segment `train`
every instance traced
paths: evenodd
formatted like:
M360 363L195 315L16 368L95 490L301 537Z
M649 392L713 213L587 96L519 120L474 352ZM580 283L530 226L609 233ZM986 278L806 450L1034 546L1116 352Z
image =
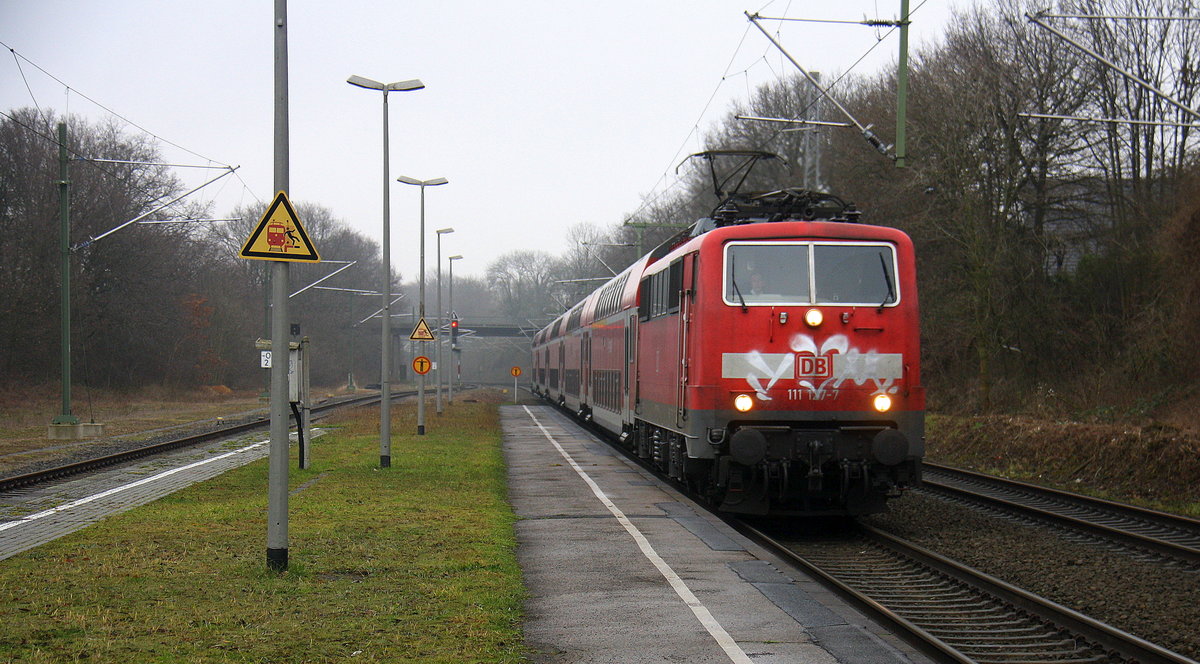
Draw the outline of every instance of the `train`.
M920 374L918 302L914 250L910 238L899 229L862 223L860 211L833 195L796 188L725 194L711 214L646 254L539 330L532 340L532 389L535 394L604 430L662 474L680 482L721 511L740 514L791 516L856 516L885 511L888 500L920 482L923 453L925 393Z

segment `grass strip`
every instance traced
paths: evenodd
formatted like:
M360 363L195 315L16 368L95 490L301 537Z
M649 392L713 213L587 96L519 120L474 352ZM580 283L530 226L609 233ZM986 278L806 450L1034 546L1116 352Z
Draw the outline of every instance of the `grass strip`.
M290 472L289 571L278 575L265 570L267 461L256 462L0 563L0 662L319 662L348 660L370 662L523 662L520 619L524 592L515 555L514 516L508 504L496 399L472 394L477 403L455 402L443 416L429 418L428 435L415 437L414 406L393 408L392 468L379 470L378 409L360 409L333 422L333 432L313 441L311 470Z

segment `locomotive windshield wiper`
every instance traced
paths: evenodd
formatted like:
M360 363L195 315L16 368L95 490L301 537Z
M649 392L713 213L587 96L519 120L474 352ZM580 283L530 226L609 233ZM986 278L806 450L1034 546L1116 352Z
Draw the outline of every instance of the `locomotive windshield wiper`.
M734 257L731 251L730 256L730 281L732 286L740 301L743 313L747 312L748 308L737 284L735 276L736 271L735 268Z
M888 291L887 295L884 300L879 306L880 311L888 302L895 300L895 291L888 266L883 252L881 251L879 255L885 281L887 285Z
M731 274L731 282L735 292L740 300L742 311L744 312L748 311L748 308L737 284L733 276Z

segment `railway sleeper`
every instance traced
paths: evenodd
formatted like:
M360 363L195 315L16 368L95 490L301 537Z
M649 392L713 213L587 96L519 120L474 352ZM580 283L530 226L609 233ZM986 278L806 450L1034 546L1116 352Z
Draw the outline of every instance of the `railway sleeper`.
M1048 662L1055 664L1089 664L1113 661L1110 657L1093 649L1089 650L1081 648L1066 652L1055 651L1050 653L1037 652L1025 654L1025 658L1015 658L1016 653L1005 653L994 659L988 657L988 655L997 656L993 653L976 654L964 648L964 654L971 655L975 664L1044 664Z
M980 635L993 635L988 638L1003 639L1021 639L1052 638L1061 634L1059 630L1045 625L1027 621L1023 624L1005 628L996 627L988 629L980 628L973 630L971 634ZM965 639L970 637L962 636L961 631L946 628L926 627L926 631L944 640L960 638ZM1027 634L1017 634L1023 631Z
M1040 643L1046 643L1055 638L1060 638L1063 642L1070 641L1063 638L1060 634L1044 632L1039 634L1017 635L993 634L986 637L990 643L1013 643L1021 641L1036 641ZM973 632L968 635L955 634L937 635L939 639L949 644L964 643L975 645L979 644L981 636L979 632Z
M1037 643L1022 644L1018 643L996 643L991 640L985 644L977 641L963 641L969 643L972 650L977 651L987 650L1008 652L1019 651L1044 651L1052 649L1059 652L1064 652L1077 654L1095 652L1092 648L1078 645L1076 639L1066 638L1060 638L1056 640L1047 640Z

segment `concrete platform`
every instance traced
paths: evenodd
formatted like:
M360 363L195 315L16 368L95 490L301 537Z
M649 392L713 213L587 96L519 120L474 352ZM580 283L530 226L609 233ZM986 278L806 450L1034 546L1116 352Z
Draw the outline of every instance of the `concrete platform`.
M183 449L132 464L110 468L0 495L0 560L4 559L85 527L109 516L153 501L180 489L267 456L269 445L261 433L233 440L214 441L204 445Z
M518 556L530 596L526 604L525 637L536 661L557 663L710 662L893 664L926 662L924 658L843 604L810 579L789 579L781 562L603 444L557 410L540 406L503 406L504 451L508 462L510 500L517 514Z

